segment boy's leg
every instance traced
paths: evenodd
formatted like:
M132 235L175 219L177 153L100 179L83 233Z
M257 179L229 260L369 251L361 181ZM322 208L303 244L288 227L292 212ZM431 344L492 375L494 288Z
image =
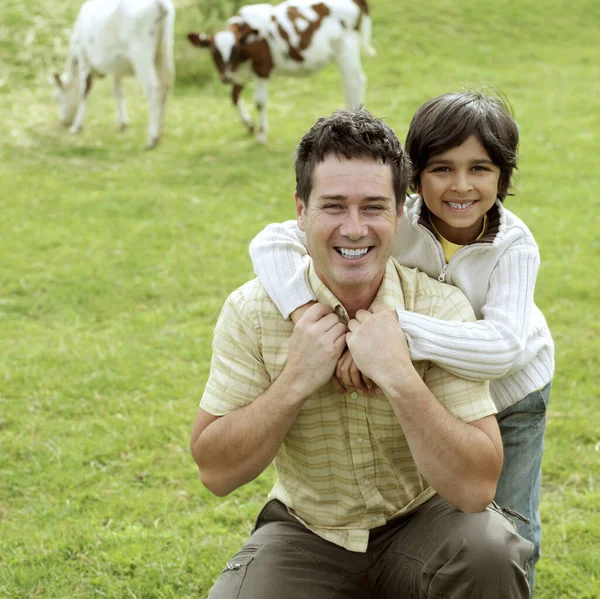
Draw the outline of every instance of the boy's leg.
M481 513L463 513L437 495L416 510L414 515L399 519L399 524L395 530L389 528L379 537L374 538L369 550L373 568L372 576L378 585L374 595L380 599L397 599L402 596L417 599L440 599L444 598L463 599L481 598L490 599L526 599L530 596L527 575L527 562L533 550L532 545L517 533L513 523L496 508L491 506Z
M309 530L289 514L286 507L278 501L270 501L259 515L253 534L240 551L230 559L211 590L207 599L370 599L368 588L368 562L366 554L351 552L323 539Z
M504 465L498 484L495 500L501 507L511 508L530 520L529 525L516 517L515 522L517 529L522 536L534 544L535 549L530 561L530 586L533 594L535 567L541 552L541 523L539 510L541 481L541 466L544 443L544 435L546 423L546 409L549 401L551 382L542 389L532 393L497 415L498 422L504 446Z

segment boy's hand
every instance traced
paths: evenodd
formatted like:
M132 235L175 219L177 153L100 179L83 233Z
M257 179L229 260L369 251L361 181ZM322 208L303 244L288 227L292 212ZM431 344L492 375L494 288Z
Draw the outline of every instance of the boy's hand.
M316 302L309 302L294 310L290 315L290 318L295 325L304 314L311 306L315 305Z
M343 387L345 392L347 388L353 388L370 395L376 395L377 388L373 381L362 374L356 365L349 350L346 348L339 360L336 367L335 375Z

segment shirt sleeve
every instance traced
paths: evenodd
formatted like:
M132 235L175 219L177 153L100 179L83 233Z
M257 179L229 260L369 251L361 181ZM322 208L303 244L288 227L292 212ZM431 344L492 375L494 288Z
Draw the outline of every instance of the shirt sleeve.
M252 240L249 250L255 273L282 315L286 320L296 308L316 299L308 281L308 268L309 260L305 235L299 228L296 221L287 221L283 223L270 224Z
M239 290L230 295L223 308L216 324L212 347L213 352L209 377L199 406L214 416L220 416L249 404L268 389L272 382L263 362L260 350L260 334L258 322L253 318L250 310Z
M482 308L483 319L475 322L459 322L448 313L435 318L398 309L399 321L406 335L412 360L428 360L459 376L475 380L497 379L522 369L535 355L527 351L527 343L530 332L534 307L534 289L539 266L539 253L536 247L529 246L507 252L501 257L491 275L485 304Z

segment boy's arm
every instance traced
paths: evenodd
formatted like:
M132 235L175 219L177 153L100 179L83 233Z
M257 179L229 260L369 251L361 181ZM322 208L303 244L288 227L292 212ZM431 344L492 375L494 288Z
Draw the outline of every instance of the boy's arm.
M522 369L535 354L526 350L531 323L535 282L539 266L539 254L534 247L506 252L499 261L490 278L486 301L482 309L484 319L474 322L461 322L450 320L442 320L398 309L398 318L407 338L412 360L430 360L455 375L472 380L484 380L497 379Z
M307 280L308 264L308 255L304 233L299 229L295 220L281 223L270 224L253 239L249 249L255 272L262 284L284 318L288 318L295 309L316 299Z

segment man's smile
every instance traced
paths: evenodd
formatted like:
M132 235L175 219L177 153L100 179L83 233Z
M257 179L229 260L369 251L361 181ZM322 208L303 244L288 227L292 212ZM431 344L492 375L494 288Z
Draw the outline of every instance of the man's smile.
M367 254L372 248L372 247L356 248L351 248L335 247L335 249L340 255L346 259L353 260L358 260Z

